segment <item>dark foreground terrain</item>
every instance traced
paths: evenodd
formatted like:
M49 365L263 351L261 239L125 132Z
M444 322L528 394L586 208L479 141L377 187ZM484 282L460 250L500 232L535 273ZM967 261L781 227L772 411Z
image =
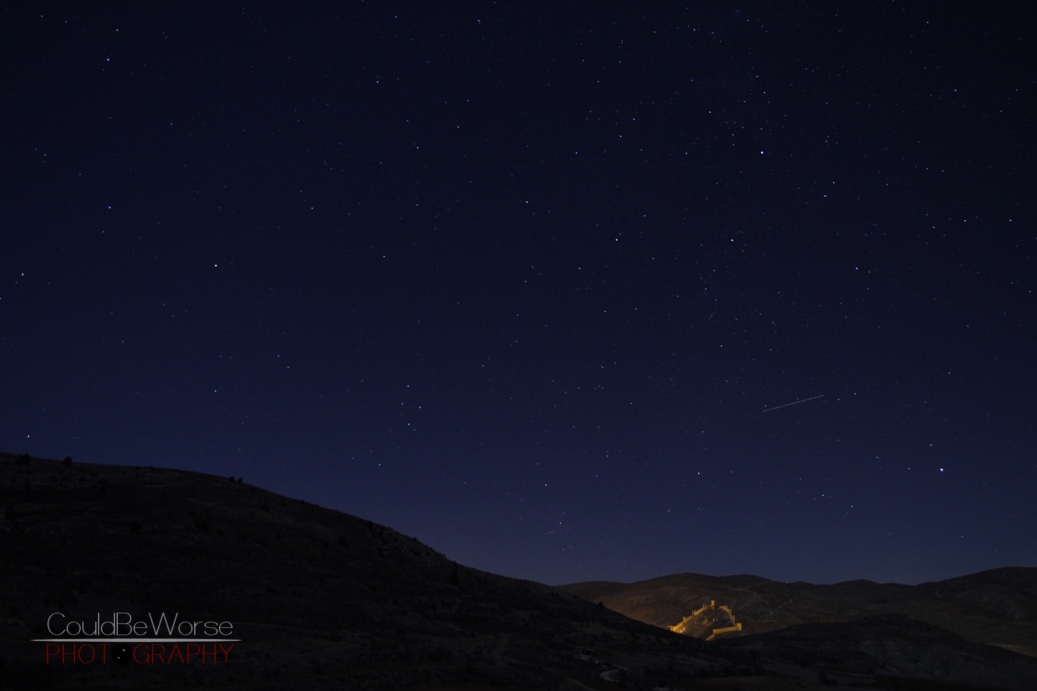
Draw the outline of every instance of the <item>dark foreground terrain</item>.
M826 678L848 680L854 675L864 675L873 683L892 684L891 678L926 680L943 689L951 682L996 688L1036 688L1031 680L1037 657L1037 568L1004 568L917 586L856 581L827 585L777 582L754 576L713 577L694 574L678 574L630 584L602 582L572 584L561 589L659 627L678 626L685 634L704 639L714 634L714 650L738 650L756 655L757 659L792 663L826 671Z
M0 689L427 689L644 689L951 688L950 683L1022 689L1037 688L1037 659L966 640L945 630L905 619L872 618L834 629L791 628L764 635L709 643L633 620L600 605L553 588L473 570L450 561L414 539L362 519L270 493L237 480L177 470L77 464L0 453ZM162 617L222 624L221 632L175 631L167 638L190 638L189 642L103 643L74 635L79 621L89 635L98 619L143 622ZM202 639L222 638L220 654ZM75 642L40 642L32 639L72 637Z

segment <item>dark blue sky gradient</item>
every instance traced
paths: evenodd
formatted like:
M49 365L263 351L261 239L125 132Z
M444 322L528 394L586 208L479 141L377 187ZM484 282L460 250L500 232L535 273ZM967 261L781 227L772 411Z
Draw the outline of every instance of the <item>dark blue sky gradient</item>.
M391 526L472 567L551 583L648 578L679 571L827 582L857 578L916 583L1007 565L1037 566L1037 354L1034 22L1024 3L889 2L701 3L603 9L599 3L210 3L0 4L0 175L0 450L91 462L178 467L229 476ZM825 397L765 413L764 409L820 395Z

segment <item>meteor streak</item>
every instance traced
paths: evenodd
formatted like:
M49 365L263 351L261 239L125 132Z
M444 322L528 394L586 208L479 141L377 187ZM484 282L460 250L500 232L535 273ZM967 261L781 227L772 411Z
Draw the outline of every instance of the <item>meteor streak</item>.
M810 398L797 400L792 402L769 408L763 410L764 413L779 409L798 404L822 398L824 397L824 393Z

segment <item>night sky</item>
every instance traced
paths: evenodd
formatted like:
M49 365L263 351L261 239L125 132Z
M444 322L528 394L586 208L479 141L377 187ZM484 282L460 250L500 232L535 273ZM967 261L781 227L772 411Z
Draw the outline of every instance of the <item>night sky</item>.
M0 450L76 461L183 468L227 476L388 525L471 567L554 584L585 580L637 580L683 571L824 583L859 578L915 584L1006 565L1037 566L1037 76L1037 29L1028 3L888 2L708 3L344 2L2 3L0 17Z

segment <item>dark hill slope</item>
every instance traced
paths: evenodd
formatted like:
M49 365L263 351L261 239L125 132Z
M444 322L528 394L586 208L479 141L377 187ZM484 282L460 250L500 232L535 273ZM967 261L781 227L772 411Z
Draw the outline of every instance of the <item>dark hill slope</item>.
M632 684L648 675L703 676L721 669L734 674L740 654L707 653L705 644L654 628L547 586L489 574L458 565L414 539L356 517L280 496L237 481L191 472L153 468L71 464L3 454L0 463L0 689L219 688L223 689L414 688L423 684L472 683L504 689L572 687L572 681L598 684L606 662L623 665ZM236 643L229 664L44 664L45 644L29 640L47 637L46 620L54 612L89 622L123 611L140 620L149 614L231 622ZM581 659L573 649L594 649Z
M1005 650L969 641L945 629L893 615L880 615L849 622L825 624L805 624L763 634L722 640L716 644L719 649L746 651L766 659L824 671L826 681L847 683L870 677L886 688L960 688L1033 689L1037 672L1037 661Z

